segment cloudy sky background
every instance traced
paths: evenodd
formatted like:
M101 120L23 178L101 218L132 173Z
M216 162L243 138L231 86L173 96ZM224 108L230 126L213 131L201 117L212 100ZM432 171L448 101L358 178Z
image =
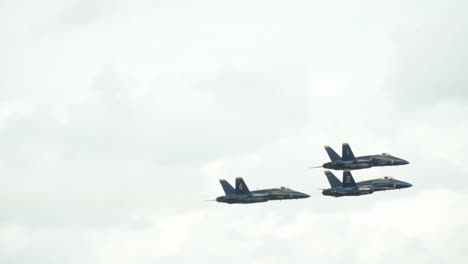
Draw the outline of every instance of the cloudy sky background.
M194 1L27 0L0 2L0 217L0 263L240 263L282 263L286 262L359 263L466 263L468 256L467 168L468 130L468 22L466 1ZM322 145L330 145L339 151L342 142L349 142L356 155L387 152L412 162L408 166L354 171L356 180L390 176L413 183L414 188L359 197L338 199L321 196L316 188L329 187L322 170L307 168L329 160ZM203 201L223 194L218 178L230 180L242 175L251 189L284 186L312 194L310 199L241 206Z

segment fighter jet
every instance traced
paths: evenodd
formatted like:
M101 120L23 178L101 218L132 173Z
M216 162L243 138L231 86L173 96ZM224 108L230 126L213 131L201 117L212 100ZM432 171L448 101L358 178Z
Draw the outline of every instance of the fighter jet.
M348 143L343 143L342 146L342 158L329 146L325 146L325 150L326 150L331 160L331 162L324 163L322 166L314 167L315 168L324 168L338 170L353 170L369 168L376 166L392 166L405 165L410 163L403 159L395 157L387 153L385 153L374 155L355 157Z
M340 181L333 173L326 169L325 173L332 188L322 190L322 194L326 196L332 196L336 197L347 196L358 196L362 195L371 194L376 191L382 191L399 189L408 188L412 186L412 184L394 179L389 177L385 177L382 179L376 179L364 181L356 183L349 170L345 170L343 173L343 182Z
M242 177L237 177L235 181L236 185L235 190L225 179L220 179L220 182L223 188L226 195L215 198L217 202L232 204L237 203L243 204L252 203L266 202L270 200L278 200L299 199L311 197L307 194L295 191L285 187L271 189L267 189L252 191L250 191L244 181Z

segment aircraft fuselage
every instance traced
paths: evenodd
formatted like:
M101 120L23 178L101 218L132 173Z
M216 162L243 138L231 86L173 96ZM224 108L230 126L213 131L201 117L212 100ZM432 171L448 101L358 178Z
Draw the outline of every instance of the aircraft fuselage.
M409 164L409 162L403 159L402 159L388 155L371 155L358 157L352 160L342 160L342 159L329 162L323 164L323 168L338 170L353 170L369 168L377 166L396 166Z
M307 194L295 191L290 189L285 188L277 189L269 189L253 191L247 194L234 194L217 197L216 200L218 202L231 204L235 204L237 203L242 204L255 203L266 202L272 200L282 200L301 199L311 197Z
M331 188L323 190L322 194L328 196L338 197L347 196L357 196L371 194L374 192L379 191L393 190L407 188L413 186L409 183L405 182L386 177L387 178L381 179L377 179L365 181L357 183L357 185L353 187L343 187Z

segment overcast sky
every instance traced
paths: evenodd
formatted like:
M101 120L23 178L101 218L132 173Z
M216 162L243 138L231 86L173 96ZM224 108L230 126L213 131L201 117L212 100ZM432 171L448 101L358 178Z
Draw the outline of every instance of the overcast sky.
M0 263L12 264L191 263L466 263L468 259L468 166L468 140L468 21L466 1L279 1L265 0L231 1L146 0L136 1L92 0L40 1L0 1L0 251ZM353 171L356 180L390 176L413 184L413 188L358 197L335 198L322 196L317 189L330 187L321 169L308 169L329 160L322 146L329 145L340 151L342 142L349 142L356 156L387 152L412 162L407 166ZM311 194L310 199L245 205L230 205L207 201L223 194L218 178L232 182L241 175L251 189L285 186Z

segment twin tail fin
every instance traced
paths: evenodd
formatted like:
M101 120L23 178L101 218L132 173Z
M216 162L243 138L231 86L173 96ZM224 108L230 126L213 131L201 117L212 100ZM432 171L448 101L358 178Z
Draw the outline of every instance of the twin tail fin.
M357 185L350 171L348 170L344 170L343 173L343 187L353 187L357 186Z
M219 180L226 195L232 195L236 194L236 190L225 180L223 179L221 179Z
M328 156L329 156L331 161L334 161L341 160L341 158L330 146L326 146L324 147L327 152Z
M325 174L329 182L331 187L334 188L342 187L342 183L341 182L331 171L327 170L326 169Z
M219 180L226 195L246 194L247 194L251 193L242 177L237 177L235 181L235 188L228 183L225 179L221 179Z
M250 192L247 186L242 177L237 177L235 181L236 185L236 193L239 194L249 194Z
M343 143L342 146L342 154L343 160L355 160L355 157L348 143Z

